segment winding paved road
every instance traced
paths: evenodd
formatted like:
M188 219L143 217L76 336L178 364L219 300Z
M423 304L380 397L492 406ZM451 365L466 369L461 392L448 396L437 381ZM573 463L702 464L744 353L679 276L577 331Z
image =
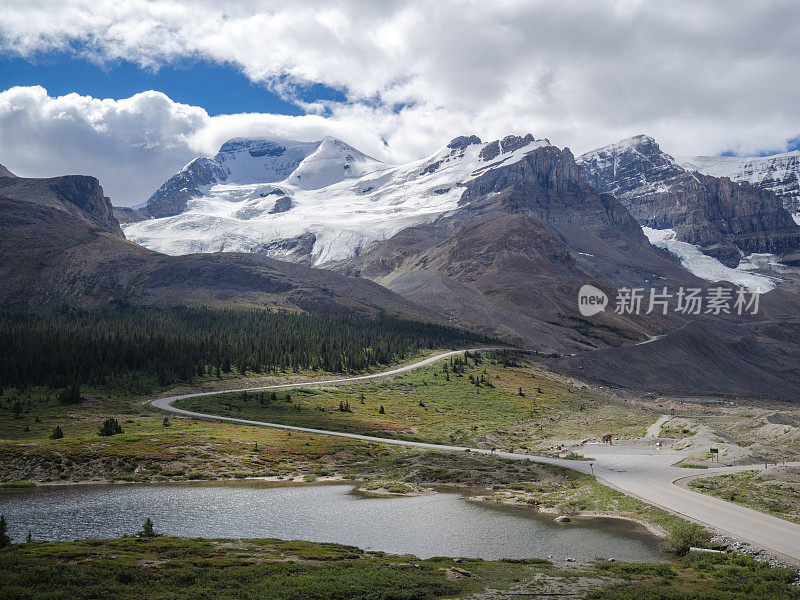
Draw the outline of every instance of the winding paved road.
M498 456L561 466L596 476L598 480L625 493L757 547L763 548L793 563L800 565L800 525L705 495L680 486L676 482L687 477L687 470L673 466L687 454L648 446L608 446L599 444L584 446L585 455L592 457L592 461L579 461L505 452L494 452ZM259 391L301 387L341 385L389 377L431 364L464 352L460 350L438 354L415 363L380 373L353 377L218 391L185 394L154 399L150 402L154 407L186 417L214 420L317 434L335 436L371 442L445 451L490 454L491 450L384 438L372 436L308 428L193 412L171 406L178 400L196 397L246 391ZM758 468L757 466L712 468L702 472L703 477L734 471ZM487 352L500 348L475 348L469 352Z

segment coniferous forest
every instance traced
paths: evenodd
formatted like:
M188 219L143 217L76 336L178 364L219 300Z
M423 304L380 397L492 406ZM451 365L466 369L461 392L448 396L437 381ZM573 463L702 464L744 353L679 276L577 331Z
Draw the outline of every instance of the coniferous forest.
M134 308L72 309L0 314L0 386L22 387L40 385L56 388L73 385L108 386L122 376L134 374L152 376L160 386L197 377L250 372L259 373L319 370L340 373L356 372L401 360L421 349L459 347L482 338L453 328L381 316L373 318L327 316L258 310L215 309L200 307L138 307Z

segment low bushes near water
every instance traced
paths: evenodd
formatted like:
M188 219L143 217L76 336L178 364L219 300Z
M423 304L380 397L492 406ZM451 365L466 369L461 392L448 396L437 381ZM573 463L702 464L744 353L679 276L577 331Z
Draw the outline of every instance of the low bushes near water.
M591 565L555 565L544 559L507 559L496 561L439 557L423 560L405 556L391 556L343 545L269 539L253 540L200 540L159 536L70 542L28 542L0 550L0 578L3 597L42 600L52 598L114 598L118 600L206 598L277 600L424 600L471 595L492 590L493 595L520 594L564 595L607 600L750 600L754 599L799 600L800 590L792 585L797 574L789 569L772 568L745 555L690 555L667 564L598 562Z
M711 535L705 528L698 524L685 521L676 521L669 527L667 537L662 545L663 551L679 556L685 556L691 547L709 548L711 540Z

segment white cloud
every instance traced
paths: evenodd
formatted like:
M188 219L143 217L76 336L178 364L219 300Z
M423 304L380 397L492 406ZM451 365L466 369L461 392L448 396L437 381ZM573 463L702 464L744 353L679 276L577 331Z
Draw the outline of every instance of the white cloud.
M328 104L328 116L237 115L210 117L200 108L179 105L158 94L142 94L117 102L72 96L50 98L41 90L11 90L0 95L0 161L27 173L85 170L98 174L119 203L139 201L194 153L210 153L230 135L279 134L308 139L331 133L385 160L408 160L430 152L457 134L474 133L487 138L528 131L579 152L642 132L652 135L669 151L681 154L715 154L730 149L744 154L785 148L787 140L800 135L800 83L796 63L800 50L800 4L793 2L678 1L674 2L563 0L559 3L502 1L424 2L319 1L302 3L134 0L5 0L0 28L0 51L28 57L51 50L77 50L101 63L122 58L152 68L188 57L230 63L250 77L290 94L294 84L317 82L346 90L348 103ZM409 106L398 113L391 109L400 103ZM9 110L10 97L19 106Z

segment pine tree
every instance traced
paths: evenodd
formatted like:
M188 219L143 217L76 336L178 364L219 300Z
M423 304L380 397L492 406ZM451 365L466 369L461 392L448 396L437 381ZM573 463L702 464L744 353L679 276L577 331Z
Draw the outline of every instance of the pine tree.
M104 421L103 425L99 429L98 434L101 436L112 436L116 434L124 433L123 429L118 422L116 418L109 418Z
M156 537L158 534L155 533L153 525L151 518L148 517L144 523L142 529L137 535L139 537Z
M4 515L0 515L0 549L11 545L11 539L7 533L7 523Z
M163 427L170 427L171 425L171 424L168 417L164 417L162 424Z
M32 532L29 530L26 537L26 543L31 543L32 541Z
M51 435L50 434L50 439L60 439L64 437L63 431L59 425L56 425L53 429Z
M381 414L385 414L385 410L383 405L380 405L380 407L378 413Z

